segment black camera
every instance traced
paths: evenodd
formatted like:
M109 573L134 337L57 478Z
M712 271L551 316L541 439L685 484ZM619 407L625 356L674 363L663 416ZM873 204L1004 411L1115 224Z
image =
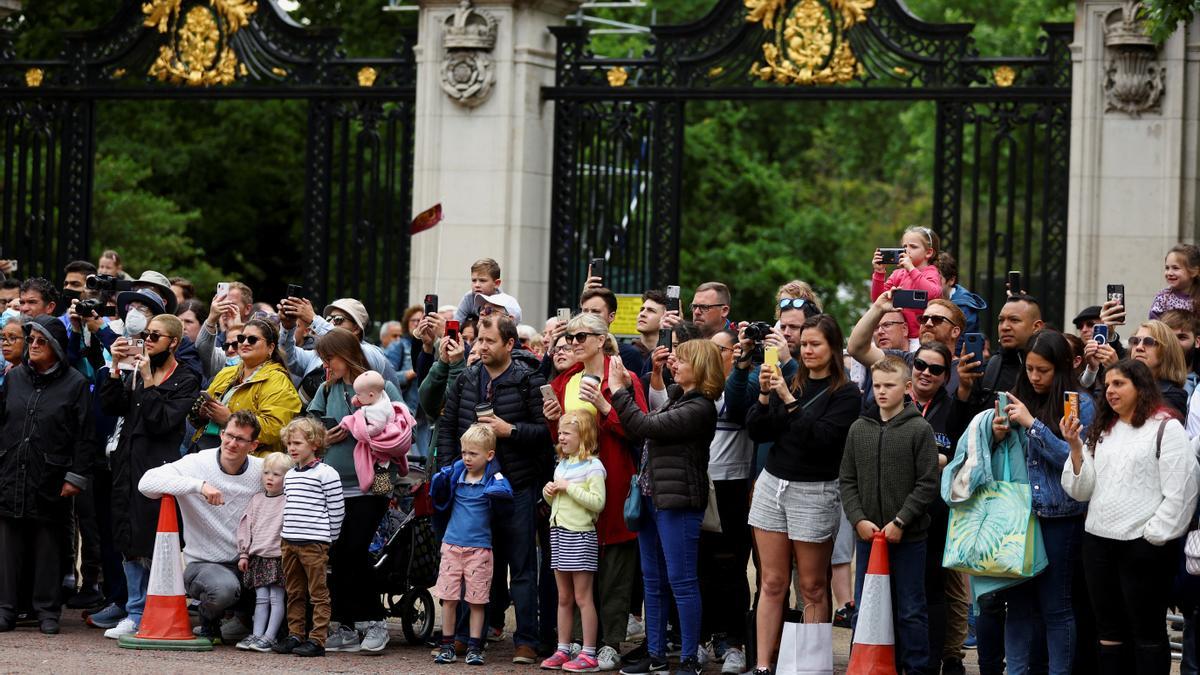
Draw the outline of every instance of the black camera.
M123 279L110 275L98 274L87 276L85 282L88 289L96 291L128 291L133 290L133 281Z
M749 324L744 330L744 337L755 342L762 342L772 331L772 326L768 322L758 321Z
M78 316L85 319L95 317L115 317L117 314L117 307L109 305L97 299L87 299L76 303L75 310Z

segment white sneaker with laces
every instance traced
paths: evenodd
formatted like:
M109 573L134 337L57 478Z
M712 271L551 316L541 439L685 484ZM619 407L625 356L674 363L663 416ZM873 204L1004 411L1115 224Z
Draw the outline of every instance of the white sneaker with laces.
M720 672L730 675L739 675L746 670L746 658L744 652L740 649L733 647L729 647L725 653L724 663Z
M640 640L645 638L646 633L644 620L640 620L631 614L627 623L627 633L626 640L631 642Z
M612 647L607 645L600 648L596 656L599 667L601 671L614 671L620 666L620 654Z
M326 641L325 648L326 652L359 652L361 647L359 635L357 631L345 625L339 625L338 629L330 631Z
M109 629L104 632L104 637L112 639L117 639L123 636L130 636L134 635L138 632L139 626L132 619L128 618L123 619L114 627Z
M361 641L361 650L373 653L381 653L388 644L390 637L386 621L381 620L368 622L368 626L364 636Z

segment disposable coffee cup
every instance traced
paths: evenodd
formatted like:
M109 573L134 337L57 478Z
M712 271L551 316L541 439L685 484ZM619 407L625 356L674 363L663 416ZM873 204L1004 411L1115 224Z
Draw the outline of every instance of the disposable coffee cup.
M477 404L475 410L477 419L484 417L493 416L493 405L489 402Z
M594 384L598 389L602 381L600 377L592 374L585 374L582 376L582 380L586 380L594 383ZM582 401L582 395L581 398Z

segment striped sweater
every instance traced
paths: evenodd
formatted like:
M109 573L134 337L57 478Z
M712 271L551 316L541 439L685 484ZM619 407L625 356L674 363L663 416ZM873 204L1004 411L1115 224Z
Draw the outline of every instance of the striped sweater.
M283 515L282 539L292 543L317 542L331 543L339 537L345 511L342 485L338 472L324 463L318 461L305 467L297 467L289 470L285 477L284 492L286 499Z

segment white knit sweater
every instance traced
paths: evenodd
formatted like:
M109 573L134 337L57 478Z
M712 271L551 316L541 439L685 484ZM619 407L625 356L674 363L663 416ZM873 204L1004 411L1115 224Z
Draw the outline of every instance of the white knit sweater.
M219 447L187 455L176 461L147 471L140 480L138 490L148 498L158 498L167 493L177 498L186 538L183 554L187 563L198 561L228 563L237 561L239 557L236 536L239 522L253 496L262 491L262 459L249 455L245 469L239 474L226 474L219 464ZM212 506L202 496L201 488L205 482L222 493L224 505Z
M1085 530L1095 536L1124 541L1142 538L1155 545L1161 545L1182 535L1188 527L1197 502L1200 467L1182 425L1173 419L1166 423L1159 455L1156 460L1157 435L1162 417L1147 420L1139 429L1119 420L1109 432L1102 436L1094 455L1085 447L1080 471L1076 475L1069 457L1062 470L1062 483L1066 493L1078 501L1089 501Z

